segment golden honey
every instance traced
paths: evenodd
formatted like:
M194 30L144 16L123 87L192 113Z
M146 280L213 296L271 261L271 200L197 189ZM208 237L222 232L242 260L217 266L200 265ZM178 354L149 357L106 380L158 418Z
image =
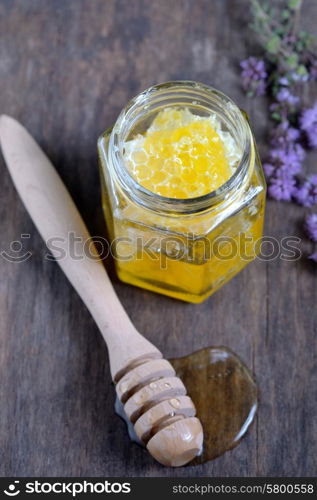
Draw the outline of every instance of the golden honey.
M124 159L131 174L139 184L155 194L170 198L183 199L193 198L205 195L221 187L230 177L232 173L225 149L225 144L215 129L210 116L203 117L193 114L186 108L176 108L170 107L159 112L144 135L139 134L136 138L125 143Z
M190 302L200 302L224 284L256 256L262 233L265 199L265 182L253 137L245 114L227 97L212 88L193 82L170 82L150 89L133 99L121 113L114 127L103 134L98 142L102 187L103 207L111 240L111 247L118 275L122 281Z

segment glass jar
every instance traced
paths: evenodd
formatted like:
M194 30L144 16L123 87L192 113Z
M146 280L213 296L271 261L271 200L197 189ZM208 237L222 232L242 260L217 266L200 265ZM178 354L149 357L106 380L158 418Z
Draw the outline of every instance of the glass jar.
M215 89L199 83L188 81L174 81L155 86L143 92L130 101L120 114L113 128L106 131L98 140L98 147L101 175L103 208L111 241L111 248L118 276L122 281L190 302L200 303L235 275L249 262L255 258L260 246L263 225L265 202L265 182L254 139L248 123L247 115L236 106L231 99ZM128 171L123 158L125 142L137 134L145 133L156 115L167 107L186 107L194 114L205 116L215 113L225 131L229 132L241 150L241 158L232 175L220 188L203 196L183 199L169 198L155 194L139 184Z

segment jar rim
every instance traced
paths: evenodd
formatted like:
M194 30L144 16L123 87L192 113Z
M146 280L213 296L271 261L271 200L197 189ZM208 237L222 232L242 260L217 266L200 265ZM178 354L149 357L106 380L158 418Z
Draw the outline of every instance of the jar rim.
M151 210L186 215L206 210L228 198L233 191L242 183L248 170L252 148L252 134L248 123L238 106L226 95L212 87L198 82L187 80L179 80L158 84L147 89L131 99L119 115L110 134L108 151L109 157L109 163L113 165L115 174L124 192L138 204ZM162 99L168 100L170 96L178 93L184 97L203 101L206 110L208 105L227 105L226 111L232 115L231 119L239 129L242 146L241 160L228 180L218 188L204 195L191 198L172 198L159 195L139 184L126 167L123 155L123 140L128 135L127 131L131 130L131 122L135 123L142 113L150 108L149 102L162 106Z

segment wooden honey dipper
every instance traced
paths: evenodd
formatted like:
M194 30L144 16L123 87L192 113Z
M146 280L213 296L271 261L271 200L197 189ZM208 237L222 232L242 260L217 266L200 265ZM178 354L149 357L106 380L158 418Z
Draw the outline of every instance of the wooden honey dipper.
M56 260L90 311L104 338L109 352L111 374L116 387L117 394L124 406L125 413L134 426L136 434L145 445L152 456L161 463L168 466L181 466L187 463L201 452L203 440L203 430L200 422L195 416L195 408L193 402L186 394L186 390L181 380L175 376L175 371L170 363L162 357L162 353L135 329L117 297L93 242L89 246L90 256L86 255L84 244L91 237L71 197L51 163L35 141L21 124L9 116L2 115L0 119L0 140L4 157L16 188L26 208L46 243L51 238L59 237L59 249L64 251L65 257ZM69 253L69 233L81 238L76 249L81 251L81 260L72 259ZM57 258L58 253L50 248L50 252Z

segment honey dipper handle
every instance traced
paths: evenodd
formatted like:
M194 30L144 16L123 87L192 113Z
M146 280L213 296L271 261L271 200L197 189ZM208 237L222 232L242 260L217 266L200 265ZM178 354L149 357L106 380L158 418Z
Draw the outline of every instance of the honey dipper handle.
M41 235L47 244L52 237L60 250L49 247L50 251L88 308L97 324L107 344L109 352L112 378L116 379L127 367L139 359L161 357L160 351L137 332L119 301L93 243L89 245L89 255L84 245L90 237L87 229L71 197L50 161L35 141L21 124L9 116L2 115L0 119L0 139L4 157L16 188L25 206ZM81 259L75 259L70 256L69 250L70 234L76 237L76 253ZM63 258L59 257L63 251Z

